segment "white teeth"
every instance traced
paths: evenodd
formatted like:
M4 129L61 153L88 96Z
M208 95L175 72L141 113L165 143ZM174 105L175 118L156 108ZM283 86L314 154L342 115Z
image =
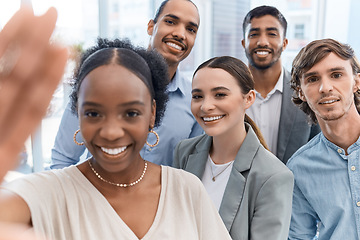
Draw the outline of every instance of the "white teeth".
M321 104L328 104L338 101L336 100L328 100L330 101L321 102Z
M257 51L256 54L261 55L266 55L270 53L266 51L265 51Z
M203 120L206 121L212 121L217 120L222 118L224 116L217 116L213 117L203 117Z
M178 50L182 50L182 47L176 44L171 42L167 42L166 44Z
M124 151L126 151L124 150L128 147L112 148L107 148L101 147L101 150L106 153L112 155L116 155Z

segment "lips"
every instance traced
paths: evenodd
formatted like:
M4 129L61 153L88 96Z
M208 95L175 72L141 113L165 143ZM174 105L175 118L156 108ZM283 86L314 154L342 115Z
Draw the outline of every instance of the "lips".
M336 102L340 101L340 98L336 96L332 95L323 95L318 102L318 104L322 105L335 103Z
M321 104L323 105L324 104L332 104L332 103L340 101L339 99L331 99L333 100L329 100L323 101L323 100L318 103Z
M254 52L258 55L263 55L264 56L269 54L269 52L265 51L256 51Z
M111 148L109 148L101 147L101 150L105 153L109 155L113 155L114 156L119 154L125 151L127 147L126 145L125 147Z
M171 47L177 49L177 50L181 51L184 49L182 47L176 44L171 42L167 42L166 44Z
M271 49L267 49L261 48L262 49L257 48L259 49L254 49L253 52L257 55L263 57L264 57L272 53L273 51Z
M224 117L224 115L220 115L222 116L216 116L206 117L202 117L202 118L204 122L210 122L218 120Z
M166 38L168 39L164 39L165 44L178 51L182 51L186 50L186 45L182 43L182 41L174 39L172 39Z

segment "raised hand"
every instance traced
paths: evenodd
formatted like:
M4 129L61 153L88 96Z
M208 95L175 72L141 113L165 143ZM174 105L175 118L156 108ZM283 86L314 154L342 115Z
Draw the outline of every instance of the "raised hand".
M57 17L57 13L55 9L51 7L43 16L34 16L32 10L27 8L21 8L8 22L0 33L0 183L6 173L17 163L17 157L29 135L35 130L46 112L53 93L62 77L67 58L67 50L51 44L49 40L55 27Z

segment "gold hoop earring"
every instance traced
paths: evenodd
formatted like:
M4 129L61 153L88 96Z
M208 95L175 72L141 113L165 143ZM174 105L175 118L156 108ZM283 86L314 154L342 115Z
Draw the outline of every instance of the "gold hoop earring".
M84 145L84 142L79 143L76 139L76 135L80 132L80 129L78 129L74 134L73 139L75 143L76 144L80 146Z
M146 140L146 144L150 147L154 147L158 145L160 139L158 134L152 129L148 132L151 133L155 134L156 138L156 142L153 144L149 144Z

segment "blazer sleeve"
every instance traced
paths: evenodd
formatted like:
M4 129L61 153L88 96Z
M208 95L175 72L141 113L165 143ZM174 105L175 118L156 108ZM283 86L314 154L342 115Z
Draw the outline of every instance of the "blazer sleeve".
M292 199L294 179L292 172L288 170L285 170L277 173L268 178L263 184L256 199L256 203L253 218L251 224L250 234L252 240L261 240L265 239L278 240L283 240L288 238L292 206Z

